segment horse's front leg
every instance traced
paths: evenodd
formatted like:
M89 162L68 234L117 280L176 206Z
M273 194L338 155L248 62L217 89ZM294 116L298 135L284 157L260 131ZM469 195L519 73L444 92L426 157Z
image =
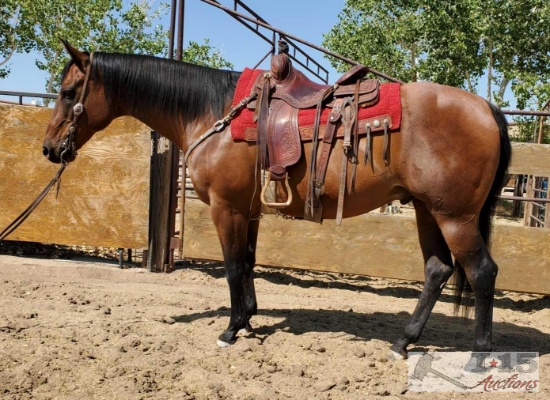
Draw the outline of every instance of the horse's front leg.
M243 281L243 286L247 319L245 328L247 331L251 331L250 318L257 313L257 302L254 283L254 274L253 270L256 262L256 250L259 225L259 219L255 219L249 222L248 227L247 243L246 247L245 266Z
M220 336L218 340L218 345L222 347L226 347L235 342L238 331L248 327L249 316L247 312L247 298L251 295L247 292L245 297L245 289L244 280L246 273L248 225L249 225L249 218L226 204L222 205L212 206L211 211L212 215L212 219L215 225L221 245L224 259L225 269L225 274L229 285L231 306L231 314L228 327Z

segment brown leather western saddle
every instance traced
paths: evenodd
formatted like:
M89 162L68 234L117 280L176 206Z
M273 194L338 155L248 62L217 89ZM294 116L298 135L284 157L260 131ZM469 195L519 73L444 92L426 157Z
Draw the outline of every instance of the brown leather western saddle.
M343 148L346 155L343 159L337 217L337 224L341 223L348 162L351 162L353 170L348 190L352 190L355 179L359 139L359 130L357 120L358 108L374 104L379 100L379 81L374 79L362 80L369 69L361 65L353 67L332 85L319 84L310 80L301 72L294 68L287 54L281 53L272 57L271 70L259 75L250 94L257 93L257 100L248 104L248 108L255 110L254 118L257 123L258 139L262 169L267 169L266 181L261 196L263 204L276 208L284 208L292 203L292 195L288 181L287 168L297 163L302 155L302 148L298 120L298 110L316 108L316 115L312 138L313 144L312 162L309 168L308 189L304 218L318 222L322 222L322 208L321 197L324 191L324 181L329 158L336 132L342 125L344 129L344 139ZM285 181L288 196L286 202L268 202L265 197L266 188L271 180L276 181ZM320 117L323 107L331 108L327 125L323 130L322 144L319 149ZM370 129L367 137L370 142Z

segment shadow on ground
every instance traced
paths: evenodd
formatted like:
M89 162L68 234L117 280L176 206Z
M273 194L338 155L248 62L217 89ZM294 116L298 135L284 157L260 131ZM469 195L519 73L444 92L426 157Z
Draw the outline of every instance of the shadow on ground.
M295 309L269 309L259 311L259 316L273 318L276 322L270 325L256 326L252 317L253 335L263 340L281 330L294 335L303 335L311 332L332 333L344 333L356 336L353 340L368 341L375 339L388 342L388 348L400 335L410 316L406 311L395 314L376 312L364 314L352 311L330 310ZM471 351L471 346L473 342L473 324L464 322L461 317L452 317L439 313L433 313L430 318L419 343L408 350L423 351L422 346L435 346L447 351ZM493 341L494 345L494 351L537 351L542 355L550 353L550 335L531 327L519 326L509 323L494 323ZM172 317L179 323L190 323L198 320L215 318L219 316L229 317L229 311L225 306L218 309Z
M419 299L422 287L421 283L415 282L384 279L385 287L375 287L380 283L380 279L366 276L348 275L341 275L329 273L287 269L262 268L255 270L255 279L263 279L273 284L292 285L302 288L316 287L365 292L385 296L407 299ZM497 291L495 297L494 304L495 308L506 309L524 312L538 311L550 308L550 296L535 295L528 299L520 299L516 300L506 296L507 292ZM177 269L191 268L207 274L216 279L224 278L223 262L190 262L184 261L175 265ZM455 303L456 296L443 293L438 301L448 303Z

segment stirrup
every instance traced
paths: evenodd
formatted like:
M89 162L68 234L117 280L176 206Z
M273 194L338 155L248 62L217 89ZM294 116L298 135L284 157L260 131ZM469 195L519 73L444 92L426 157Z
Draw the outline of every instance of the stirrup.
M260 198L261 201L265 206L275 208L284 208L289 206L292 202L293 197L292 196L292 192L289 183L289 178L287 173L286 175L285 184L287 191L287 198L286 202L282 203L272 202L268 202L265 197L266 191L271 181L271 173L266 173L266 181L262 190Z

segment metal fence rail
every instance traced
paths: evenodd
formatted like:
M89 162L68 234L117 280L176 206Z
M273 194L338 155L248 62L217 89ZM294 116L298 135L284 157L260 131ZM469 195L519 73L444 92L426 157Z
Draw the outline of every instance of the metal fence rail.
M7 96L11 96L18 97L18 103L19 105L23 105L23 98L26 97L38 98L49 99L55 99L57 98L57 94L44 93L30 92L8 91L0 90L0 95Z

